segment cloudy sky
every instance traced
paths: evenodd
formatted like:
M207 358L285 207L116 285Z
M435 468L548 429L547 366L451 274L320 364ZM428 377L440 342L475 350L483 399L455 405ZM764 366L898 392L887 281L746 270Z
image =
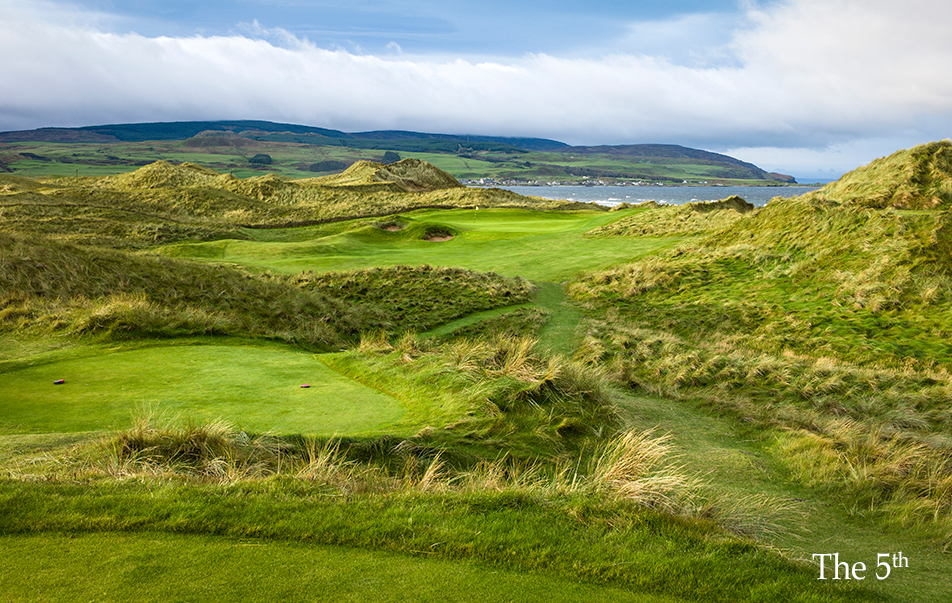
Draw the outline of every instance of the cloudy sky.
M600 2L571 0L163 0L0 0L0 131L143 121L218 119L262 119L355 131L399 129L446 133L545 137L575 144L671 143L725 153L801 179L832 177L900 148L952 136L952 4L946 0L617 0Z

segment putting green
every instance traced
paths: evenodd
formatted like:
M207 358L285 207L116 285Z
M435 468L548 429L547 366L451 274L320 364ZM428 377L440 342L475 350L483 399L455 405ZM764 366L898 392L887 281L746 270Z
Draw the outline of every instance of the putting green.
M394 398L342 376L328 368L316 355L283 346L195 342L187 345L153 345L139 348L94 346L0 374L0 428L8 432L31 433L73 432L128 427L134 414L148 410L200 420L224 419L243 429L259 432L318 434L368 434L392 425L405 415L405 407Z

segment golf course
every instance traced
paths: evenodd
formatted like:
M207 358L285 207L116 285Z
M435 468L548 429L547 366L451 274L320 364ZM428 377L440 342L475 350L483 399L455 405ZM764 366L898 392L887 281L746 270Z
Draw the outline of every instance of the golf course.
M821 602L946 602L952 595L952 144L945 140L896 152L800 198L776 198L759 209L738 198L676 206L647 203L614 208L521 196L506 190L468 188L427 162L411 158L388 164L359 161L340 174L303 178L274 175L239 177L190 163L157 162L123 173L30 177L0 174L0 590L8 601L207 601L240 600L444 601Z

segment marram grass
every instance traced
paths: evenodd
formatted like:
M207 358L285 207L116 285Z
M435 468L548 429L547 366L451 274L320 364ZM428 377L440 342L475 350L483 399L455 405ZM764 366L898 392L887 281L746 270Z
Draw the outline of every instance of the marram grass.
M848 175L839 182L797 199L776 200L727 226L635 263L584 275L569 284L569 292L591 315L579 356L587 362L606 367L615 378L646 391L677 397L699 397L745 421L781 430L790 445L780 449L805 483L825 486L854 508L866 508L889 523L919 527L948 545L952 520L947 482L950 420L952 308L947 208L952 204L951 144L944 141L900 152ZM849 422L848 431L836 426Z

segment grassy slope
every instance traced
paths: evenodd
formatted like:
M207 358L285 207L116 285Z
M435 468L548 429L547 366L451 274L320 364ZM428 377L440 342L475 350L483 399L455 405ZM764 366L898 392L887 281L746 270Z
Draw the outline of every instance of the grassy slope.
M949 474L949 375L948 329L952 299L947 296L946 211L922 211L924 205L947 207L950 201L948 160L952 147L946 141L881 160L810 196L774 203L720 231L643 262L584 277L572 285L573 296L599 309L599 318L591 322L586 350L591 360L612 365L620 378L653 391L698 395L741 418L779 428L777 451L803 482L834 492L858 514L867 513L895 526L927 530L942 547L952 536L952 478ZM880 200L865 195L837 200L832 195L861 187L871 172L878 175Z
M532 270L536 270L535 277L559 278L569 274L572 272L561 265L557 256L551 252L554 242L558 240L555 236L551 237L547 243L541 237L539 241L534 241L524 232L533 230L531 221L526 221L525 224L516 224L514 229L523 229L522 237L529 239L526 243L534 243L538 246L527 245L526 247L538 252L530 256L530 261L523 265L530 266ZM491 263L494 259L490 256L492 248L498 252L498 245L483 247L483 252L473 254L466 259L476 263L483 262ZM643 410L646 407L654 404L660 409L671 408L670 403L660 403L655 399L649 399L645 400L632 402L636 407ZM407 252L406 257L410 258L423 256L425 248L422 242L417 241L410 244L410 248ZM737 455L729 456L727 460L720 460L716 464L723 472L722 476L730 473L732 469L731 463L736 462ZM598 260L598 253L593 253L590 255L585 255L577 260L582 266L587 262L590 264ZM712 462L707 453L699 448L692 452L705 460L702 461L708 466ZM503 255L502 263L505 265L513 266L516 271L520 265L516 258L506 259L508 257ZM721 443L729 442L728 447L732 448L737 447L735 436L725 436ZM550 307L558 307L558 303L557 296L547 295L548 302L544 302ZM609 245L617 245L620 250L625 245L631 245L631 241L622 241L620 245L618 241L614 241ZM576 233L580 233L584 221L579 221L572 228ZM684 420L682 418L674 419L673 425L677 426L683 424ZM499 229L504 222L501 218L494 227ZM584 249L581 237L579 237L579 241L577 249ZM457 219L457 226L462 226L465 218ZM486 231L484 235L491 234L492 225L490 224ZM507 235L496 234L500 240L504 240ZM441 224L447 221L442 219L438 222ZM552 228L554 224L549 224L546 228ZM692 421L701 421L701 419L692 419ZM545 253L547 246L549 254ZM649 417L648 422L654 421ZM438 245L445 246L445 242ZM414 246L419 246L417 249L413 249ZM710 421L710 419L702 419L705 421ZM883 544L889 544L888 540ZM840 546L844 542L846 541L841 541ZM831 516L835 519L836 515ZM750 452L748 447L746 451ZM574 234L570 236L578 236ZM715 427L715 424L710 427ZM916 574L920 576L923 574Z

